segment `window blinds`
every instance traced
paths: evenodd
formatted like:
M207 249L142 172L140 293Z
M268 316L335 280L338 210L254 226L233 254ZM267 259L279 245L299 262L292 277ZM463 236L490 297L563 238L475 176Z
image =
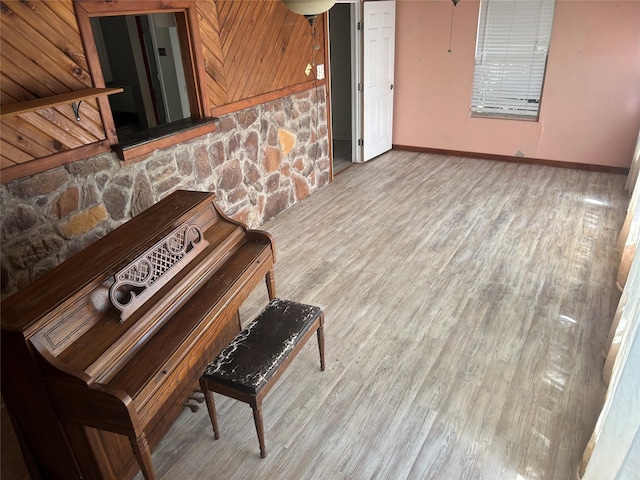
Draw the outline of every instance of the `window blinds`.
M554 12L555 0L481 0L477 37L473 91L471 111L472 116L505 116L518 118L537 119L538 115Z

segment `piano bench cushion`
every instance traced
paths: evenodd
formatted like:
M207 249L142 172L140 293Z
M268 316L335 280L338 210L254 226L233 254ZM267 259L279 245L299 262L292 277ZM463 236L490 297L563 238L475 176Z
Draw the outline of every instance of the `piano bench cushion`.
M273 298L265 308L205 369L203 377L214 382L227 385L250 394L258 394L278 370L279 367L315 322L322 314L322 310L318 307L281 299Z

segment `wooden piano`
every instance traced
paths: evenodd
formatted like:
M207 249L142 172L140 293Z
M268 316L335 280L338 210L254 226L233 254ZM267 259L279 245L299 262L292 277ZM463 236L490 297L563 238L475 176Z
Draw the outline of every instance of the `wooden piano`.
M150 452L177 418L187 398L193 394L205 366L240 332L238 308L264 277L270 299L275 297L274 265L275 255L272 239L266 232L251 230L223 215L216 207L213 193L177 191L77 254L2 303L2 394L33 478L62 479L131 478L140 468L146 478L154 478Z

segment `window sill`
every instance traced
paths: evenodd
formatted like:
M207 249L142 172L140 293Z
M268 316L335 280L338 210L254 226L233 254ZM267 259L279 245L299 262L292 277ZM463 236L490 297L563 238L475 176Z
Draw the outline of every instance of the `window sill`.
M533 122L539 122L539 115L533 116L510 114L486 113L471 112L470 115L471 118L497 119L504 120L511 120Z
M130 164L142 160L154 151L184 142L209 133L214 132L217 128L218 118L191 119L189 118L143 131L125 138L121 139L120 143L112 146L112 150L116 152L119 158L126 164Z

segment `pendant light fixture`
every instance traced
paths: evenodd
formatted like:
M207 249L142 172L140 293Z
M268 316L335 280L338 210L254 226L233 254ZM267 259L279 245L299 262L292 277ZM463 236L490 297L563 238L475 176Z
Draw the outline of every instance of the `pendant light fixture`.
M304 15L308 20L312 27L317 17L317 16L329 10L336 2L336 0L281 0L289 10L297 14Z

